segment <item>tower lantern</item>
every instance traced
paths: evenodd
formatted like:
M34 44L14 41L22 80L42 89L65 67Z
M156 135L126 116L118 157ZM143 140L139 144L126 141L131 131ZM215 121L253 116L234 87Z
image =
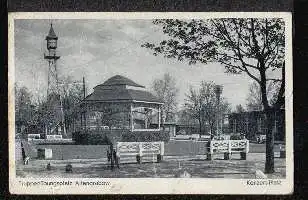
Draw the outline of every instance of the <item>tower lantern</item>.
M58 38L53 28L52 24L50 24L50 29L48 34L46 37L48 54L44 54L44 59L48 61L49 65L48 76L48 81L47 98L49 98L49 95L52 93L56 93L59 91L58 88L58 78L56 61L61 57L59 56L58 56L56 51L57 47L57 42Z
M57 43L58 37L56 35L52 26L52 23L50 27L49 33L46 37L47 43L47 47L48 51L50 49L56 49L57 47Z

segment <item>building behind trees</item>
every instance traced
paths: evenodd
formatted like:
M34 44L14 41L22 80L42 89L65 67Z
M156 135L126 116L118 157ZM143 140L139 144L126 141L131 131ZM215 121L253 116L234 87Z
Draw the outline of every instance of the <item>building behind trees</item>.
M265 115L264 111L248 111L250 112L233 113L229 114L228 118L229 122L229 133L241 133L245 134L246 138L252 140L256 139L256 135L261 135L259 134L265 135L267 130L266 124L265 121ZM285 139L285 109L281 109L271 114L274 115L274 121L272 131L274 132L275 140L282 141L286 140Z

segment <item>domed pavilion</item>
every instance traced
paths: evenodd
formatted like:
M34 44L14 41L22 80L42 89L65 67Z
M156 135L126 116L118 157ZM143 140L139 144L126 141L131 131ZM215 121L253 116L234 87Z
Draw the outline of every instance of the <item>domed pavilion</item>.
M84 130L97 130L104 129L112 130L116 129L127 130L131 132L138 131L159 131L161 126L161 107L164 103L160 99L145 89L145 87L121 75L117 75L110 78L103 83L94 87L94 91L83 100L79 106L80 110L79 114L82 114L78 118L80 122L80 128Z

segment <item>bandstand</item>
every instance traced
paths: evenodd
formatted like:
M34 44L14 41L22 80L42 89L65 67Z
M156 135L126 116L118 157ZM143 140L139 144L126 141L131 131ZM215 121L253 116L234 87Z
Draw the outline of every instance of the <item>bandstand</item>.
M110 146L110 151L118 155L120 151L140 151L141 145L150 149L153 148L164 148L159 146L156 142L162 142L168 133L161 130L161 108L163 104L161 100L145 89L145 87L136 83L128 78L118 75L117 75L110 78L103 83L94 87L94 91L83 100L78 106L74 114L75 116L73 140L75 135L76 140L82 136L83 140L89 143L93 142L89 138L94 137L95 142L97 142L99 138ZM136 156L140 156L137 152ZM137 141L141 144L136 144Z

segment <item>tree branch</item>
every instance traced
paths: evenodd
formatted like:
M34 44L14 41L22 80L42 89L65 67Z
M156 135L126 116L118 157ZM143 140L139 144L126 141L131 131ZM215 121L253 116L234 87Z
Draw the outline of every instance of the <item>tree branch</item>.
M285 85L285 61L283 62L282 73L282 77L281 84L278 94L276 103L274 104L274 108L277 109L278 109L283 105L284 101Z
M282 82L282 79L278 79L270 78L265 80L267 81L271 81L278 82Z

